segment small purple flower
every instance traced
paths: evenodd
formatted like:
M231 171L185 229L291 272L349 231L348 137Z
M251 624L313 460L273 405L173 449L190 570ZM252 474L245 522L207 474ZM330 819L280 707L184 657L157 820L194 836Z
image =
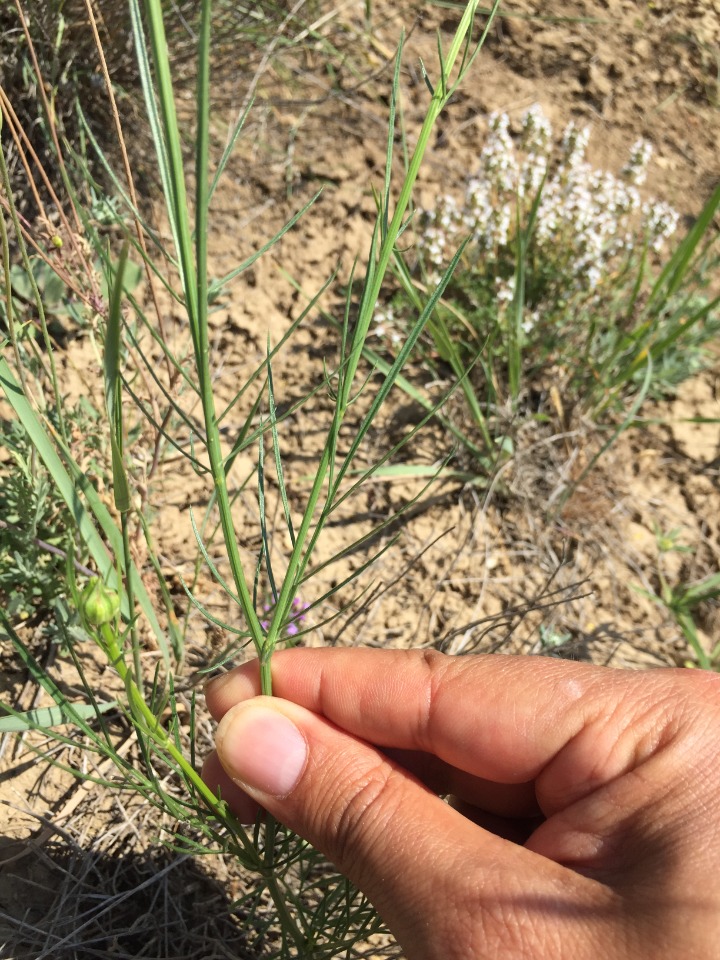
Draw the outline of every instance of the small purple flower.
M300 631L300 626L306 618L306 611L310 608L310 604L301 600L299 597L295 597L291 604L291 610L289 620L285 629L285 635L288 637L295 637ZM268 618L260 619L260 625L266 633L269 628L270 622ZM263 604L263 611L266 615L271 612L273 608L270 604Z

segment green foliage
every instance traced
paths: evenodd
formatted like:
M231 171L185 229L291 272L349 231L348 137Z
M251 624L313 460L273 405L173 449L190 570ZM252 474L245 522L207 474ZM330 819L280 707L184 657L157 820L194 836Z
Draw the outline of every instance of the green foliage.
M551 651L562 646L572 639L572 635L568 632L555 629L554 627L541 624L539 628L539 637L542 648L546 651Z
M449 366L455 376L472 367L464 390L469 409L486 447L491 445L486 419L507 402L514 414L533 413L533 397L557 389L566 414L616 415L642 390L649 358L653 366L646 395L663 397L708 362L708 345L720 331L719 301L706 291L720 256L707 228L720 202L720 188L710 199L698 222L668 257L666 250L680 218L665 202L642 198L638 188L645 180L651 145L638 141L618 177L592 168L584 157L590 132L569 125L558 144L547 120L536 106L525 113L513 137L507 115L492 115L486 143L460 203L450 195L439 198L435 209L419 217L416 266L411 270L398 255L398 274L403 288L377 316L375 332L390 347L404 338L405 324L422 299L418 291L433 283L459 240L469 238L457 270L426 331L423 359L436 373ZM502 428L495 423L489 432L502 436Z
M400 185L393 180L402 44L390 88L386 170L365 275L350 289L322 380L286 411L273 375L275 357L317 307L318 295L220 408L216 369L212 366L210 310L220 293L296 224L306 207L254 253L217 281L208 275L208 240L213 224L213 193L246 118L229 129L228 148L218 162L211 152L212 66L235 57L237 35L253 36L255 55L287 50L272 24L294 19L294 5L178 0L137 0L109 6L100 32L115 85L136 89L150 148L134 173L141 180L151 165L164 229L153 232L113 166L94 113L96 99L107 129L107 97L97 82L94 41L76 39L82 0L25 0L39 34L40 76L34 78L21 42L14 55L24 83L47 83L48 106L29 96L24 122L34 129L53 183L62 156L70 169L60 204L48 206L72 226L56 233L49 216L33 228L18 218L3 158L3 181L22 265L10 266L7 230L2 226L4 275L12 306L0 367L0 383L16 419L9 424L0 506L14 522L1 528L0 538L21 537L0 559L0 587L12 602L0 611L0 622L23 667L56 707L12 718L21 729L69 726L88 750L113 762L116 771L101 783L133 789L174 822L170 845L189 853L229 852L258 877L244 904L269 957L349 955L354 943L381 925L367 900L329 871L320 854L269 818L248 832L199 776L195 754L195 704L191 701L189 726L180 719L175 689L183 677L184 637L152 538L152 471L168 446L206 484L200 495L204 518L190 517L197 544L196 575L204 563L213 585L232 611L227 623L209 609L198 578L183 586L194 609L233 639L219 660L230 661L240 645L252 643L259 658L263 693L272 693L271 657L278 644L294 644L302 635L306 610L336 600L387 547L371 547L416 501L405 504L370 531L328 557L317 547L344 503L363 485L393 471L392 459L426 420L368 462L362 447L393 389L410 388L402 373L419 343L450 367L480 431L479 455L507 451L488 427L488 404L520 403L533 385L560 368L587 410L613 409L646 373L643 350L660 370L664 358L687 348L687 331L695 330L701 350L710 312L698 292L680 301L702 231L672 259L653 286L632 280L632 303L620 300L611 316L632 318L616 329L591 306L582 283L594 265L589 246L573 260L561 229L546 248L539 241L548 224L543 203L560 168L533 172L504 236L480 252L478 217L421 262L422 291L398 253L408 227L413 188L436 124L480 48L470 43L478 0L468 2L455 35L428 77L427 113ZM67 407L51 338L22 338L35 312L45 333L45 319L73 317L103 353L105 407L91 424ZM14 629L18 617L47 609L75 667L84 700L69 701ZM329 408L324 441L308 486L289 475L283 455L284 421L319 393ZM403 315L396 358L372 358L373 377L363 370L380 294L393 263L415 309L412 319ZM117 708L136 735L142 762L121 757L104 714L108 702L88 683L76 646L78 637L88 638L119 692ZM367 562L314 593L315 576L359 548L368 549ZM177 93L191 75L195 80L193 157L189 159ZM259 523L251 535L236 528L235 499L251 491ZM597 283L617 292L632 274L619 250ZM84 137L90 140L115 194L108 203L85 161ZM94 441L104 493L112 489L113 511L92 482ZM548 650L566 639L548 628L540 638ZM168 300L178 322L169 336L164 317ZM648 231L640 259L643 271L655 236ZM131 531L142 545L143 569L131 548ZM149 636L159 656L140 656ZM75 558L93 567L80 570L55 550ZM240 462L251 460L251 477L238 475ZM142 297L134 295L143 268L146 282ZM76 573L96 576L85 591ZM547 317L532 319L541 304L549 304ZM439 411L425 398L426 419ZM125 260L130 248L141 269ZM135 53L125 43L129 28Z
M705 650L698 634L695 618L695 611L700 604L716 601L720 596L720 572L705 577L691 584L679 584L671 586L664 578L661 585L660 601L673 616L697 659L698 665L704 669L720 670L720 642L716 642L709 652Z
M115 763L121 784L135 790L180 825L169 842L186 851L231 853L256 874L255 903L266 891L273 903L274 956L335 957L380 925L370 905L342 879L330 875L321 856L269 818L248 832L199 776L196 762L194 705L189 730L179 721L175 691L182 674L183 640L151 532L152 472L166 444L198 475L205 517L199 524L191 517L200 558L232 609L228 624L209 611L195 583L184 587L193 606L240 643L252 642L259 658L263 693L271 693L271 657L278 644L294 643L301 634L307 601L315 609L358 578L387 546L377 547L360 567L316 597L312 585L315 575L369 542L368 534L328 558L317 546L341 505L381 470L418 428L411 429L394 447L368 463L362 447L450 279L461 253L454 256L413 322L397 358L377 377L368 377L361 364L375 306L407 218L414 185L437 121L482 45L471 43L477 0L469 1L448 49L440 52L436 81L406 174L396 189L393 173L402 45L398 51L390 93L386 175L359 299L348 296L337 342L329 352L321 382L290 409L295 415L309 398L322 391L329 407L325 444L308 487L287 475L283 454L284 413L273 376L274 357L316 306L318 296L265 356L228 404L218 407L217 370L212 366L210 310L219 292L281 238L307 207L251 256L213 284L208 273L208 239L213 226L212 196L245 118L229 130L228 149L217 163L211 155L211 66L218 46L210 0L195 6L196 79L193 161L187 155L178 107L178 66L167 9L170 0L130 0L129 11L140 85L152 138L164 230L153 232L98 142L99 152L120 201L113 208L100 204L111 222L100 224L86 201L98 195L80 152L69 150L66 160L87 183L77 192L67 175L63 203L68 229L37 243L50 218L33 231L17 214L4 154L0 156L14 236L0 223L6 282L18 304L7 318L10 337L0 358L0 385L67 519L71 536L84 546L97 577L83 593L71 562L64 567L67 604L53 603L54 620L77 670L86 701L69 702L18 635L9 616L0 609L0 621L25 669L83 738L84 747ZM52 255L62 264L68 245L81 263L80 276L95 282L98 263L107 282L92 302L93 322L87 332L103 352L105 408L99 415L106 462L103 493L112 486L114 513L89 480L82 443L73 445L73 425L45 316L65 305L68 280L60 270L53 278ZM71 610L120 692L119 708L136 735L143 764L120 758L101 712L102 701L87 679L74 642L78 632ZM253 460L258 522L255 538L237 530L233 504L249 482L236 476L237 462ZM23 275L41 322L42 345L21 339ZM261 23L263 6L220 2L215 9L235 23L239 13ZM136 299L125 256L130 248L144 267L147 289ZM181 320L168 334L159 288ZM10 238L17 245L25 273L13 272L9 265ZM371 532L374 538L414 504L411 500ZM28 250L38 246L50 255L37 272ZM139 571L130 533L139 539L147 564ZM140 656L150 634L161 657ZM290 547L281 550L272 517L276 516ZM39 730L58 717L53 713L34 716ZM229 453L221 440L221 428L234 438ZM149 465L146 477L136 467L137 460ZM108 252L123 243L118 259ZM259 544L253 556L246 541Z
M98 294L94 296L92 290L82 291L85 296L78 296L77 288L83 279L79 277L74 289L67 283L70 279L61 260L63 241L55 234L49 241L58 251L56 263L39 256L30 258L30 271L23 265L15 263L10 266L10 284L16 337L21 341L25 335L38 335L37 310L35 303L35 290L39 294L50 334L59 340L71 331L85 328L108 300L107 283L102 276L101 263L98 259L90 267L96 280ZM135 264L129 264L126 279L126 288L131 291L139 284L142 270ZM8 330L7 299L3 296L0 300L0 330ZM59 242L59 246L53 243L53 238Z
M0 465L0 605L4 606L9 616L25 619L48 614L55 599L67 595L64 554L71 548L73 523L66 506L59 501L50 477L32 446L22 426L13 420L3 425L2 437L3 461Z
M89 25L86 0L19 0L25 24L19 19L14 0L0 2L0 83L4 92L3 113L9 108L14 116L13 124L24 132L58 194L65 190L57 143L64 143L85 158L91 172L111 191L105 170L90 151L86 154L85 124L102 147L119 160L114 132L108 120L108 102L99 50ZM289 0L216 0L213 10L214 58L218 81L253 73L254 59L284 22L288 31L284 42L278 45L277 58L285 56L293 35L306 26L301 18L312 14L312 1L294 15ZM122 127L132 132L127 145L137 165L152 180L152 167L143 160L152 143L142 105L138 67L132 43L129 6L126 0L94 0L92 5L105 62L116 94ZM194 0L161 0L176 84L190 93L194 85L198 3ZM19 168L19 155L4 129L1 135L8 154L8 164L13 175ZM26 210L32 196L20 193L15 200L21 210ZM33 64L33 55L39 66L40 80Z
M664 557L668 554L684 554L692 552L692 548L681 542L682 531L678 529L664 531L656 525L655 532L658 555L657 573L660 591L653 593L637 588L640 593L665 607L677 624L694 655L697 666L707 670L720 670L720 641L716 642L710 650L706 650L699 636L695 620L695 614L699 605L716 601L720 596L720 573L709 574L692 583L681 582L673 584L664 567Z

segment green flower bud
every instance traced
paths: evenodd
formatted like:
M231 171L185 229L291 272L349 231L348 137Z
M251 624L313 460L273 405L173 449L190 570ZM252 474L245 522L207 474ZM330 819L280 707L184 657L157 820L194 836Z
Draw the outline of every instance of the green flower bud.
M118 593L106 586L100 578L93 578L85 587L81 596L81 610L88 622L96 627L113 621L120 608L120 597Z

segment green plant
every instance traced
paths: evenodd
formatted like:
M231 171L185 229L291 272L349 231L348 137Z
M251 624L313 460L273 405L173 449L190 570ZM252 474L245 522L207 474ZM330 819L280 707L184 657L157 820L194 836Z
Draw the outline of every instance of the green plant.
M553 627L541 624L539 628L539 635L542 648L547 651L551 651L562 646L572 639L572 635L565 631L560 631Z
M20 423L14 419L4 426L2 433L3 461L0 465L0 602L9 617L25 620L32 618L38 620L48 617L56 600L67 597L66 561L74 550L72 533L73 522L67 505L58 497L49 473ZM86 450L92 450L91 420L78 409L70 413L72 420L86 431ZM74 558L79 568L83 569L80 556Z
M107 302L108 292L97 261L91 265L92 274L99 278L97 294L91 290L83 290L84 296L78 296L63 276L63 267L58 262L62 257L61 251L63 243L58 234L53 234L49 240L57 252L53 262L41 256L31 258L28 270L19 264L13 264L10 269L11 308L16 318L24 316L26 320L15 325L15 334L20 338L25 335L37 335L38 331L33 309L34 289L37 289L42 300L49 333L54 340L63 340L68 334L91 325L97 310L97 306ZM141 274L140 268L133 264L128 271L127 285L129 290L133 290L139 282ZM7 302L7 297L0 302L0 329L8 330Z
M86 550L95 580L84 585L70 561L66 565L66 585L85 634L92 639L117 687L118 710L136 734L143 764L134 764L119 755L101 701L87 679L73 642L67 608L56 602L55 618L77 670L86 700L71 700L35 659L5 611L0 619L24 666L69 724L82 733L88 750L113 761L123 782L178 822L167 842L187 852L230 851L259 878L247 909L253 918L264 890L274 902L275 956L335 957L380 925L370 905L342 879L329 876L318 854L270 819L248 832L197 774L194 751L195 707L187 729L180 723L175 692L184 653L182 637L153 537L147 489L163 449L172 449L205 484L203 521L191 518L200 556L234 611L226 621L214 615L192 585L184 585L191 604L236 640L207 670L252 642L259 659L262 690L271 694L271 657L278 643L296 642L301 615L298 597L315 610L352 584L374 559L372 551L358 571L312 596L317 575L371 539L367 535L328 558L317 553L326 527L344 503L394 456L420 428L416 426L370 464L359 460L364 442L447 284L461 253L454 257L413 324L395 361L376 379L362 369L362 356L380 292L407 218L412 191L435 124L470 67L484 39L471 41L478 0L468 2L448 51L441 50L425 119L396 198L391 177L402 46L398 51L391 90L386 172L358 303L348 296L338 339L310 396L323 395L328 405L327 439L302 502L286 472L282 451L285 412L281 414L272 368L278 352L317 303L317 297L238 389L230 402L220 406L211 360L209 318L212 300L296 223L303 209L271 240L225 276L212 282L207 269L212 197L245 117L229 132L229 147L211 173L210 134L212 4L205 0L199 10L195 150L192 180L187 176L161 0L130 0L132 29L170 241L147 225L136 204L131 162L112 178L126 209L112 227L125 238L117 259L110 256L106 235L67 181L64 240L78 258L77 271L98 291L95 263L99 263L109 296L91 299L103 367L95 373L104 386L103 436L108 453L113 502L105 503L80 465L68 421L42 290L34 279L28 243L52 266L52 247L18 217L4 153L0 167L11 222L42 335L41 345L18 336L23 322L13 301L8 231L1 223L8 337L0 364L0 386L70 515L73 539ZM232 507L249 483L236 466L252 455L260 545L254 556L238 535ZM182 316L189 343L169 333L157 288ZM6 707L13 720L50 736L57 714L18 715ZM146 273L143 297L136 296L128 265L130 250ZM159 650L158 664L149 676L142 640L150 634ZM276 509L290 547L276 551L271 517ZM220 562L208 549L219 528L225 555ZM153 571L161 606L156 610L146 582ZM221 446L221 429L232 425L230 450ZM373 534L395 522L411 502L381 523ZM149 563L138 570L137 545L142 545ZM122 122L116 122L116 133L125 157ZM95 142L103 166L111 172L112 164ZM42 384L44 402L36 403L36 385ZM118 117L109 84L110 114Z
M436 280L452 248L467 238L460 263L421 340L424 362L436 371L449 365L456 380L466 371L462 389L481 445L489 451L506 430L501 412L506 406L515 418L534 415L533 396L554 387L568 417L574 411L598 420L615 415L637 397L665 395L707 363L708 345L720 330L719 299L706 291L719 260L717 242L709 228L720 201L720 188L715 190L698 219L670 256L664 252L678 225L678 214L662 201L642 199L638 187L644 182L651 149L649 143L636 142L619 177L593 169L584 157L590 131L569 124L558 144L551 126L537 106L520 117L518 134L512 135L507 114L492 115L476 172L468 179L463 199L441 195L434 209L419 216L415 267L398 255L395 268L401 287L384 311L377 314L374 332L389 349L404 336L405 324L418 305L423 290Z
M674 619L693 653L700 668L707 670L720 670L720 641L716 642L708 652L705 648L698 634L694 613L698 606L720 598L720 573L706 575L693 583L679 583L672 585L664 566L664 557L669 554L691 553L693 549L681 542L682 531L678 529L665 532L656 525L655 534L658 553L657 573L659 584L659 593L653 593L637 588L638 592L665 607Z
M10 616L26 619L36 612L48 612L53 600L63 594L65 583L64 563L56 550L61 552L66 544L69 526L66 509L50 501L51 487L47 471L37 468L37 456L31 449L20 423L12 422L4 432L3 441L5 459L0 476L0 600Z

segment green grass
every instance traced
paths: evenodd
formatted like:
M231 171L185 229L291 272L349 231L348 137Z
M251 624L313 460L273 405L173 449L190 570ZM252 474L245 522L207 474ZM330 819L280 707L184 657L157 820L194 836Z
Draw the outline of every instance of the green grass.
M195 758L193 702L188 732L179 721L175 691L185 653L184 637L154 543L152 503L147 488L164 449L180 456L205 484L205 494L191 518L201 565L234 609L228 623L211 613L196 583L184 585L190 604L234 639L207 671L251 642L260 661L263 692L271 693L270 659L278 644L297 642L293 626L301 596L313 596L314 578L369 536L329 557L319 554L325 530L347 498L370 481L414 434L414 430L368 466L361 457L365 443L449 282L463 247L451 258L408 330L404 346L379 377L369 377L363 360L376 305L407 222L414 185L438 119L472 65L483 40L472 40L477 0L467 3L447 51L440 48L424 120L401 183L393 182L395 127L400 92L401 40L389 89L386 173L378 195L378 212L369 251L357 251L368 267L355 271L360 296L348 295L332 357L326 361L324 380L308 395L323 394L329 408L325 441L302 504L290 496L283 449L285 425L273 373L276 357L315 308L317 297L277 344L268 341L266 355L229 403L220 407L211 359L209 318L212 304L247 267L313 211L310 202L263 246L224 277L210 281L207 240L213 227L213 192L231 155L210 156L215 37L212 4L203 0L196 22L195 155L189 164L177 108L177 60L167 34L166 5L159 0L129 0L139 82L155 155L155 173L166 231L151 227L141 207L116 86L105 83L105 115L113 118L115 147L94 135L92 123L83 110L84 153L63 142L61 119L45 106L43 135L61 182L34 172L23 186L7 152L29 150L21 131L11 123L0 166L9 217L2 229L7 334L0 363L0 385L62 517L64 565L45 605L76 669L84 698L68 697L36 658L8 609L0 613L2 626L25 670L55 706L20 715L7 708L12 729L24 726L69 744L79 734L88 752L112 760L120 779L100 782L132 789L180 824L169 843L186 852L229 852L258 877L248 923L252 926L261 891L272 898L279 956L335 956L380 926L367 902L342 880L316 868L320 856L272 820L248 832L200 779ZM88 403L99 423L101 486L112 492L112 503L98 494L85 469L84 433L71 418L50 322L70 301L103 361ZM106 718L107 704L85 676L79 644L91 643L113 677L118 711L137 737L141 763L122 758ZM242 549L232 510L234 498L255 488L260 548L254 556ZM380 547L352 574L312 599L319 610L352 584L386 547ZM168 333L160 300L170 298L190 337L184 345ZM106 203L84 155L93 150L115 193ZM25 188L41 211L36 225L23 218L13 198ZM276 508L290 544L287 554L278 554L272 517ZM221 445L221 430L232 412L235 442L229 452ZM256 464L251 488L235 467L249 455ZM153 672L144 653L150 636L160 655ZM148 562L140 572L132 552L140 541ZM373 531L381 531L412 506L412 500ZM232 148L246 118L242 116L228 134ZM141 474L137 462L151 462L150 474ZM164 784L167 771L181 792Z
M108 105L103 74L105 70L114 90L118 112L125 129L133 133L125 142L145 191L155 186L153 165L144 161L153 144L143 104L138 61L128 39L131 29L130 3L96 0L92 5L94 24L91 30L86 0L10 0L0 6L0 61L2 65L2 91L0 101L6 121L25 141L17 150L6 140L7 161L13 177L21 171L23 153L36 153L49 183L38 183L41 199L48 202L54 192L65 192L70 151L79 155L88 168L87 191L113 192L110 178L88 143L88 136L95 138L118 165L123 157L112 126L108 124ZM277 0L215 0L212 11L213 57L217 95L227 84L254 80L262 57L266 68L292 63L299 36L322 43L313 25L320 9L316 0L300 4ZM162 0L161 5L176 87L191 96L195 83L198 4L192 0ZM21 211L37 213L39 204L30 194L16 197Z
M375 351L391 353L460 239L466 241L458 266L420 341L420 359L436 379L460 382L465 406L453 429L483 475L512 450L515 437L529 419L554 421L561 406L565 424L587 418L604 430L633 425L644 400L671 396L678 385L701 370L713 358L709 347L720 332L720 299L710 285L720 262L720 248L711 224L720 204L720 188L716 188L691 228L677 240L678 214L665 204L640 194L650 156L641 141L634 146L623 171L615 176L591 168L585 156L588 133L570 124L560 140L537 107L520 116L514 136L507 115L493 115L476 170L470 172L463 197L439 196L433 209L417 213L417 244L395 258L396 290L376 319Z
M690 583L682 581L674 583L665 568L665 558L671 554L692 554L692 548L681 543L681 530L677 529L665 532L656 527L655 534L658 554L657 571L658 590L655 594L638 588L639 593L655 601L669 613L679 628L695 659L688 664L707 670L720 670L720 642L711 637L711 647L706 649L700 638L695 620L696 609L702 604L715 601L720 597L720 573L706 575Z

